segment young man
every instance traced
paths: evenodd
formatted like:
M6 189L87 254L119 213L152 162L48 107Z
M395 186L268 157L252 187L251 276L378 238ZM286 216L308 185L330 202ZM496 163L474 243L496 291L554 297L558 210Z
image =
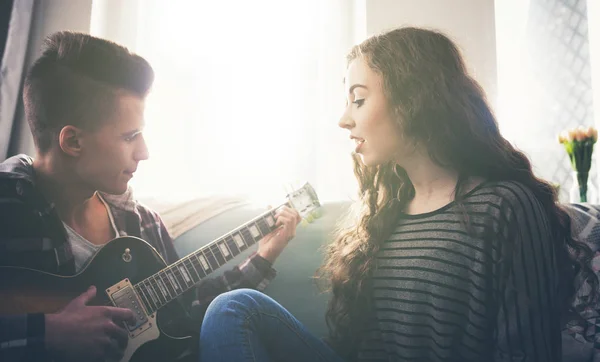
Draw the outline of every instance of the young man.
M153 70L147 61L114 43L84 34L61 32L48 37L43 54L30 69L24 86L24 99L26 114L36 146L36 159L23 155L12 157L0 164L0 266L21 266L63 275L71 275L82 269L99 248L115 237L127 235L140 237L152 245L169 264L178 259L171 239L158 214L136 202L127 186L140 162L149 157L142 131L144 127L144 102L153 82ZM74 361L120 359L128 340L128 335L122 324L133 319L131 310L112 307L86 305L98 293L93 286L57 313L0 316L0 361L45 360ZM300 219L298 212L284 207L276 217L280 228L262 239L257 253L222 277L205 279L197 288L192 314L201 316L212 299L223 292L240 287L263 288L275 275L272 264L295 234L295 228Z

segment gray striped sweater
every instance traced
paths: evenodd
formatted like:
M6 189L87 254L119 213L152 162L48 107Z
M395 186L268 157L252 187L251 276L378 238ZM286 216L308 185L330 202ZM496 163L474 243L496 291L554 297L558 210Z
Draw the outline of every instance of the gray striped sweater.
M359 360L368 361L528 361L547 362L560 361L560 316L558 302L558 276L551 232L547 219L541 206L530 190L516 182L490 182L479 186L466 195L461 207L453 203L433 212L417 215L402 215L394 232L383 245L377 256L377 268L373 275L372 294L375 308L372 324L368 326L360 348Z

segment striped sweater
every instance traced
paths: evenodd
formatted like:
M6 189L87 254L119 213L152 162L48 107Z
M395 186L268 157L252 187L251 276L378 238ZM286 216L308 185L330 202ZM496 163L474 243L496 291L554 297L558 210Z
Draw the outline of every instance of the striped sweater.
M479 186L467 194L461 206L454 202L430 213L415 215L402 214L395 231L382 246L377 256L377 268L373 275L372 293L375 310L372 323L368 328L359 350L359 360L368 361L531 361L544 362L561 361L560 316L558 302L558 275L551 231L543 209L530 190L516 182L490 182Z

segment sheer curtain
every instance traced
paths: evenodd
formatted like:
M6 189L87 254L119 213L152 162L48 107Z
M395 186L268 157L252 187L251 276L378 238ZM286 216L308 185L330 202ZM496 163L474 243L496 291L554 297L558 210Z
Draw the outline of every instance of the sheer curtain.
M594 123L595 127L600 129L600 3L595 0L587 0L588 15L589 37L590 49L591 71L593 95L594 113ZM595 167L600 167L600 157L596 157L597 161ZM598 148L596 148L596 152L598 152Z
M591 20L587 6L597 0L505 0L496 2L496 16L498 67L499 101L498 113L500 126L505 136L530 157L537 175L561 186L561 201L568 201L568 192L572 184L571 169L567 154L557 140L557 136L562 130L582 125L587 127L594 124L594 107L591 71L595 67L590 58ZM591 167L591 180L597 185L597 167ZM594 157L598 159L596 150Z
M286 190L307 181L314 185L322 201L345 199L354 194L355 186L349 154L351 150L347 134L336 126L344 100L342 80L345 67L344 55L354 40L352 2L342 0L328 1L313 0L293 1L262 0L254 1L207 1L159 0L127 1L95 0L93 9L91 33L122 43L149 60L156 72L156 81L147 102L145 135L150 151L150 159L142 163L132 185L138 194L167 198L184 198L220 194L240 194L260 202L284 197Z

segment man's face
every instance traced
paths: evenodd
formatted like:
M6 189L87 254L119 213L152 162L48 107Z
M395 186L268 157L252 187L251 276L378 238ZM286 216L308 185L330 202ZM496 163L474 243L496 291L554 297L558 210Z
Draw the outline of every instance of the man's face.
M144 125L144 100L131 94L119 93L112 116L101 128L93 132L82 131L80 141L81 149L75 164L75 171L80 180L93 189L111 194L123 194L127 189L128 183L137 169L139 162L149 158L148 150L142 132Z

